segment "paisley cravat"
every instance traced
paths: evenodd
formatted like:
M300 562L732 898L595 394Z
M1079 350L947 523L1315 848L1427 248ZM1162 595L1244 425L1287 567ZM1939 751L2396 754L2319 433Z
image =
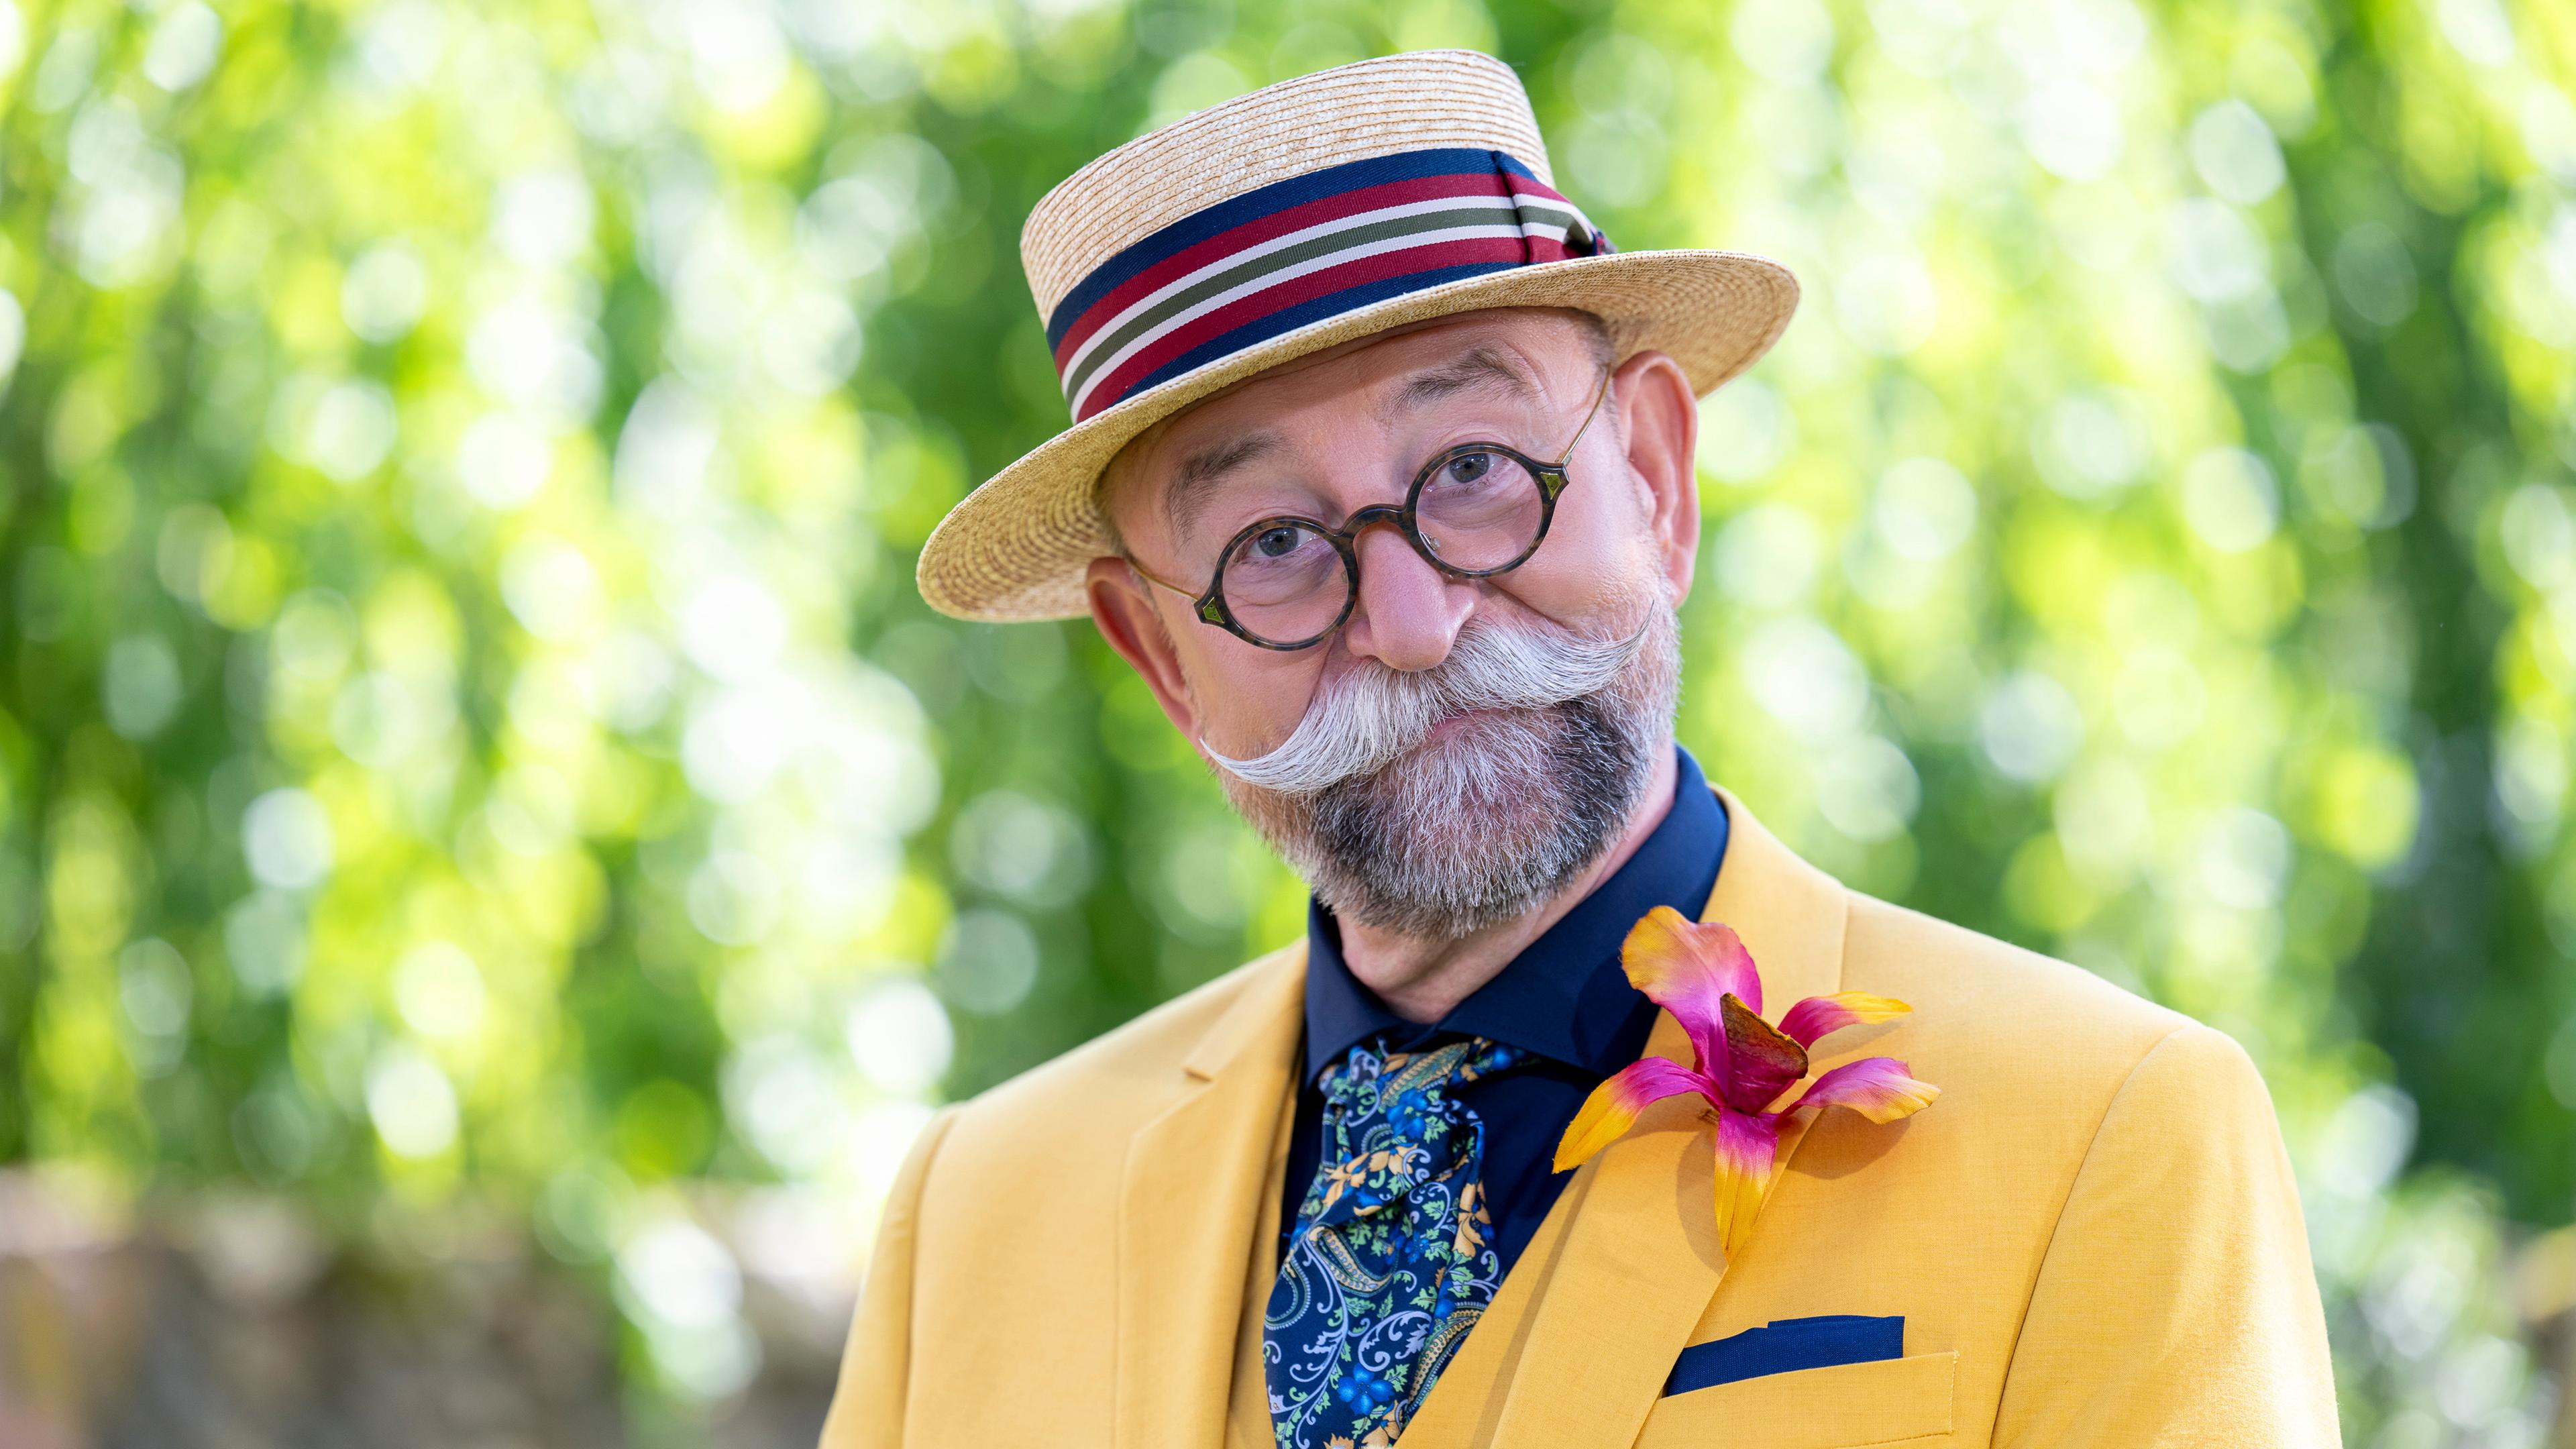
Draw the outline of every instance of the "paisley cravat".
M1377 1038L1355 1046L1323 1075L1320 1165L1288 1236L1265 1318L1264 1360L1271 1415L1278 1449L1365 1449L1392 1444L1493 1296L1501 1274L1481 1182L1484 1124L1454 1096L1457 1086L1508 1068L1524 1058L1515 1049L1475 1036L1412 1052L1389 1052Z

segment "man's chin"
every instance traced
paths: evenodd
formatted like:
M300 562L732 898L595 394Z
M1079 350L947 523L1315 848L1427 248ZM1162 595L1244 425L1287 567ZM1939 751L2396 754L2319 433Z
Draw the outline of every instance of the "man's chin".
M1489 725L1499 720L1528 716L1535 712L1520 710L1477 709L1448 714L1432 725L1421 740L1403 759L1413 760L1446 744L1453 744L1463 736L1471 735L1482 725Z
M1599 860L1628 822L1661 753L1669 753L1680 662L1673 615L1666 605L1646 642L1611 686L1545 708L1473 710L1446 717L1390 764L1307 796L1249 785L1231 772L1219 772L1234 806L1306 880L1322 904L1347 920L1418 940L1456 940L1508 921L1551 900Z
M1422 740L1387 767L1329 789L1317 797L1319 817L1334 810L1366 811L1412 844L1412 856L1441 857L1496 848L1483 843L1552 834L1565 804L1548 767L1569 732L1559 715L1573 706L1560 706L1553 710L1476 710L1449 716L1430 728Z
M1393 764L1304 798L1228 783L1237 807L1308 882L1324 905L1349 921L1419 939L1458 939L1517 917L1554 896L1600 856L1636 800L1637 752L1598 718L1598 705L1579 700L1548 710L1477 711L1447 718Z

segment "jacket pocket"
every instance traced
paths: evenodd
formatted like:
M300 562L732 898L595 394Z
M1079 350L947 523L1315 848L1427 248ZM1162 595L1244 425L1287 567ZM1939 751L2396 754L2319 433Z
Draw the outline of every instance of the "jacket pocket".
M1764 1449L1861 1449L1882 1445L1907 1449L1937 1449L1952 1431L1955 1351L1765 1375L1661 1398L1646 1420L1634 1449L1715 1449L1719 1446L1759 1445Z

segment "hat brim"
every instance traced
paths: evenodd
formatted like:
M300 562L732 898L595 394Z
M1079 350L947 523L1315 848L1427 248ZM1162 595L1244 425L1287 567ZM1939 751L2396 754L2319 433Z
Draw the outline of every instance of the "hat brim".
M1084 580L1089 561L1115 552L1096 499L1100 471L1123 447L1154 424L1209 396L1281 363L1402 324L1485 308L1534 305L1577 308L1601 316L1622 356L1660 349L1677 361L1701 397L1752 365L1777 340L1795 309L1799 288L1788 268L1761 256L1717 249L1624 252L1534 265L1427 288L1296 329L1129 398L1065 430L992 477L953 507L923 544L916 579L926 603L955 618L994 622L1034 621L1087 615Z

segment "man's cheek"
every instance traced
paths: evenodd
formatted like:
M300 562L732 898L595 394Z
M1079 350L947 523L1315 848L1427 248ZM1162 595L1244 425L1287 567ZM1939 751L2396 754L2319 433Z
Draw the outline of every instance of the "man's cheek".
M1598 557L1645 557L1655 549L1652 502L1640 487L1624 486L1630 480L1617 480L1609 485L1583 492L1580 480L1563 495L1548 537L1538 553L1541 557L1562 543L1566 552Z
M1252 738L1274 741L1285 736L1301 720L1315 690L1314 672L1229 668L1226 663L1202 658L1183 664L1183 693L1205 736L1237 740Z
M1528 565L1517 572L1515 595L1533 610L1566 627L1585 631L1609 618L1626 618L1641 590L1660 586L1660 573L1654 553L1642 541L1594 536L1566 540L1568 547L1550 556L1557 539L1552 537Z

